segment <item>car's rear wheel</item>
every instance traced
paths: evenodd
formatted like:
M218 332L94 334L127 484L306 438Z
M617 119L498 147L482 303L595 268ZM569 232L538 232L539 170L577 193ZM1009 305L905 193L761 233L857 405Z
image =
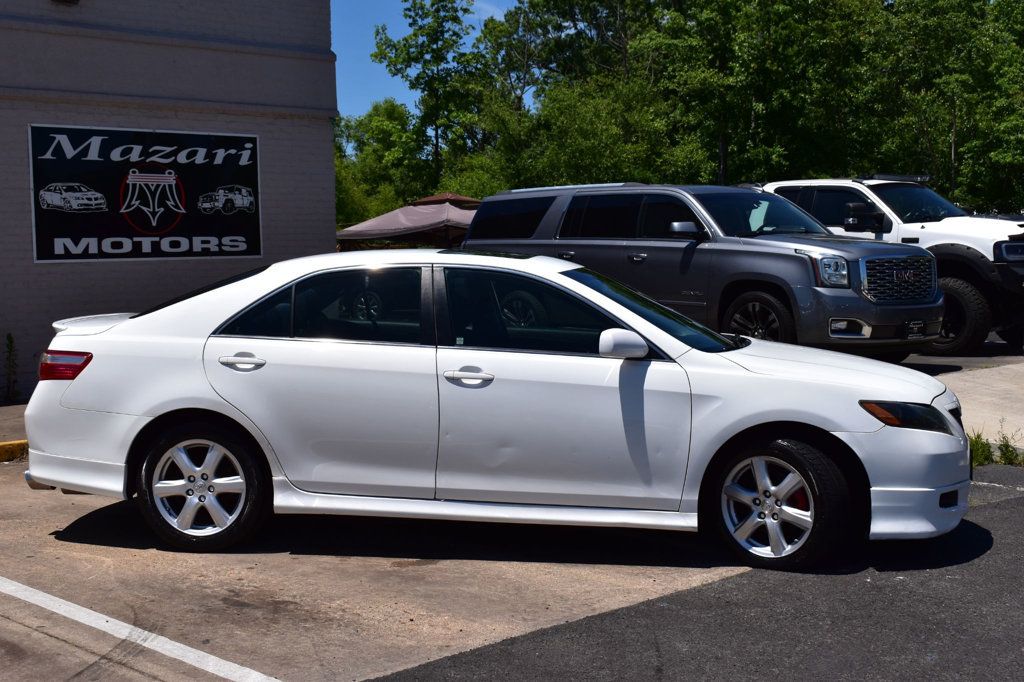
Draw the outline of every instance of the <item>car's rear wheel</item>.
M223 203L222 210L223 214L233 214L236 208L233 200L229 199Z
M716 495L707 494L701 513L717 517L718 530L726 543L745 563L759 567L791 570L810 567L835 556L853 537L851 529L857 515L847 483L838 467L822 452L809 444L789 439L778 439L767 443L741 448L721 461L713 473Z
M742 294L729 305L723 317L723 330L732 333L754 338L790 343L796 342L796 328L794 320L788 309L780 300L765 292L754 291Z
M214 425L193 423L171 428L147 448L137 482L138 500L146 521L163 540L176 548L197 551L217 550L247 539L262 523L269 510L270 491L269 484L251 445L230 431Z

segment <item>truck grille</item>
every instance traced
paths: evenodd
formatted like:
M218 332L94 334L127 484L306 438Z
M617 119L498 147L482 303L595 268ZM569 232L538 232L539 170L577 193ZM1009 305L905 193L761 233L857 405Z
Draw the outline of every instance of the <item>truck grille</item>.
M936 290L936 272L934 259L929 256L911 256L905 257L865 259L863 269L863 294L874 303L886 304L907 303L931 300Z

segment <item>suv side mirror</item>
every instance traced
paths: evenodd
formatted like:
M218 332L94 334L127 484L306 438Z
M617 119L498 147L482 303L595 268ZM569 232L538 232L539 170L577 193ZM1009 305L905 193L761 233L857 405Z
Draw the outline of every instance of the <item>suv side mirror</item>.
M670 223L669 230L670 234L677 237L682 237L699 238L702 231L694 221L675 221Z
M599 353L601 357L627 359L639 359L647 356L649 351L648 345L640 335L632 331L619 328L613 328L602 331L599 340Z
M846 203L846 210L847 216L844 221L843 227L846 231L855 232L874 232L881 231L883 226L884 216L883 212L874 207L864 203L856 202Z

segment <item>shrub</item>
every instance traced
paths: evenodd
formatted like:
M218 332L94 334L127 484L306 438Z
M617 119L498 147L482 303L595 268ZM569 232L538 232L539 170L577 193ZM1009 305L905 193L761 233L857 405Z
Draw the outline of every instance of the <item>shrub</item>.
M982 466L994 463L995 459L992 446L985 438L981 432L975 431L969 435L970 452L974 466Z
M1000 429L998 434L997 447L1000 462L1006 465L1021 466L1024 462L1024 458L1018 450L1015 444L1020 439L1020 431L1019 429L1012 434L1005 433L1005 419L1000 420Z

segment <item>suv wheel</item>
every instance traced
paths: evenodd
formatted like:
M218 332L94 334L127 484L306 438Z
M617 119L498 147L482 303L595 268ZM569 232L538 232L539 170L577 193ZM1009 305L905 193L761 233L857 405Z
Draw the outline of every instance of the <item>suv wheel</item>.
M196 422L171 428L148 447L137 481L138 499L144 518L157 535L173 547L193 551L218 550L246 539L261 525L270 509L270 488L257 459L260 455L230 431L213 425Z
M792 315L784 304L772 295L764 292L755 291L745 293L736 298L727 309L723 317L722 330L729 332L754 338L790 343L796 341L795 323Z
M839 549L849 546L857 516L847 483L836 465L822 452L806 443L788 439L778 440L742 448L720 462L714 475L714 495L708 494L701 511L713 517L724 542L747 564L765 568L792 569L809 567L836 556Z
M992 327L992 314L990 305L980 290L968 281L953 277L944 277L939 280L939 285L945 296L945 307L942 327L939 338L931 342L927 348L928 352L937 355L967 355L980 351Z

